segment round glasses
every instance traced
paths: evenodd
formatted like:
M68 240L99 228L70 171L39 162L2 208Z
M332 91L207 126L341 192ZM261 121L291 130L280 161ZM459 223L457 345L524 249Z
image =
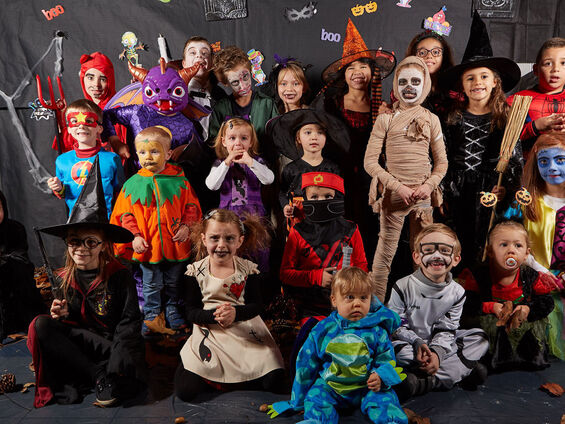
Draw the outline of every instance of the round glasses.
M434 57L438 57L442 55L443 51L443 48L437 47L430 49L431 50L421 47L423 48L418 48L416 51L417 56L421 58L425 57L429 54L430 54Z
M94 249L104 242L92 237L87 237L83 239L77 238L70 238L64 239L65 244L69 247L76 248L80 248L78 247L83 246L90 250Z

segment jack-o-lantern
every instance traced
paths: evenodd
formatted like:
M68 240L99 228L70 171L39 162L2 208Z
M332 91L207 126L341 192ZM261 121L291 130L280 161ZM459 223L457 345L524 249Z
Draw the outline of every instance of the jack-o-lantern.
M357 4L357 5L351 8L351 11L354 16L359 16L363 14L365 10L364 6Z
M485 206L486 207L491 207L495 206L498 200L497 195L491 192L480 192L481 196L480 201L481 205Z
M528 190L524 187L523 187L518 191L516 192L515 197L516 200L520 205L527 206L532 203L532 199L531 195Z
M377 4L375 1L371 1L373 2L370 2L365 5L365 9L367 13L373 13L377 11Z

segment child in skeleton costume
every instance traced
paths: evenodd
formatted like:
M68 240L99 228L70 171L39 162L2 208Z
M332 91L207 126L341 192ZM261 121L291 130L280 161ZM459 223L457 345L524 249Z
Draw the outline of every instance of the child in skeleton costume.
M259 314L262 310L261 289L267 282L259 272L256 264L235 255L257 247L255 244L264 241L267 233L260 221L250 216L242 223L234 212L221 209L216 209L209 212L201 223L194 230L192 238L201 259L187 266L184 283L185 293L186 315L193 324L192 334L180 352L182 361L175 374L175 392L182 400L189 401L199 393L216 389L226 390L236 388L275 391L284 377L283 361L275 342Z
M394 350L389 336L401 324L398 315L385 307L372 294L372 278L364 271L355 267L348 267L338 271L332 284L332 305L337 309L313 328L299 353L296 368L296 374L292 389L292 399L271 405L269 413L273 418L284 412L304 410L304 423L337 423L339 419L339 409L347 407L358 407L374 423L408 423L407 418L392 387L402 381L401 368L396 367Z
M502 185L510 195L504 196L504 190L497 187L498 173L494 172L500 155L500 149L509 111L504 92L513 88L520 78L520 70L512 60L501 57L492 57L492 51L485 25L478 15L473 19L469 41L461 64L451 68L442 74L442 83L460 92L462 100L456 103L449 116L445 129L446 147L449 166L447 174L442 183L448 223L452 224L460 239L465 258L460 268L471 265L482 257L491 209L480 206L481 192L496 192L500 199L495 208L500 211L507 208L513 194L519 187L522 170L522 154L519 140L502 179Z
M397 389L400 399L437 389L449 389L456 383L468 376L467 383L475 386L483 382L486 377L486 368L476 362L487 352L488 344L485 333L481 329L459 330L459 322L465 300L465 289L452 279L450 270L460 262L461 247L455 233L448 227L443 224L431 224L423 229L416 237L413 254L414 261L420 268L412 274L398 281L394 286L387 306L401 316L402 324L392 337L398 364L403 367L424 373L426 378L418 378L415 374L407 373L407 377Z
M447 170L447 162L441 127L438 117L420 105L429 93L431 85L428 69L422 59L414 56L409 56L400 63L395 72L393 90L399 101L393 105L393 113L379 115L374 126L365 155L364 163L366 171L373 177L369 194L369 201L375 212L380 213L380 230L378 243L372 266L373 275L376 281L376 294L382 301L385 295L391 264L396 251L405 216L409 215L411 224L411 238L424 226L431 223L433 206L441 205L441 196L438 186ZM384 191L381 198L377 200L377 185L383 185ZM379 159L384 151L386 156L386 169L381 166Z
M327 316L331 311L329 288L335 271L342 267L344 258L343 249L347 246L352 247L350 265L355 266L367 271L367 263L360 233L356 224L343 218L344 208L344 183L342 177L326 172L311 172L302 175L302 189L307 197L303 203L305 219L291 228L285 247L279 276L285 286L285 290L296 302L300 318L323 315Z
M547 317L554 307L554 302L550 294L552 287L544 282L541 273L523 265L530 251L530 241L524 225L514 221L502 221L492 229L489 235L488 251L489 259L488 264L465 274L464 286L466 291L467 299L464 310L465 324L474 326L479 325L488 333L490 344L488 365L494 370L524 369L528 370L543 369L549 366L547 338L548 321Z

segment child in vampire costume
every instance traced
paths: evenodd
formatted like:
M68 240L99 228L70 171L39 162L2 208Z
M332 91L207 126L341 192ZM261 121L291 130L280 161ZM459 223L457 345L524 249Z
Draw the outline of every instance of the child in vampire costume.
M405 217L410 216L411 240L419 230L433 221L432 214L433 206L441 205L441 194L438 187L447 170L446 152L439 118L421 105L430 91L431 81L427 67L422 59L415 56L408 56L397 66L393 83L394 94L399 100L394 104L392 113L378 115L366 150L364 162L365 169L373 178L369 193L369 203L380 216L380 227L379 238L372 266L372 271L376 284L376 294L380 300L384 300L391 266L397 247ZM384 192L377 201L377 185L382 185ZM386 167L382 167L379 160L384 152L386 159Z

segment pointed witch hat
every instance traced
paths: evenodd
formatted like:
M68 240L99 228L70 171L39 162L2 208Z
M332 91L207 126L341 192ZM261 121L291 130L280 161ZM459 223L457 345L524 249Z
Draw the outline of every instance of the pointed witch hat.
M509 91L520 81L521 73L519 67L514 61L508 58L500 57L493 57L493 52L485 23L475 9L469 37L467 45L461 64L448 69L440 75L438 80L442 86L455 89L459 86L462 74L467 70L482 67L486 67L497 72L502 81L502 86L504 93Z
M302 155L302 149L297 146L296 137L297 131L302 127L308 124L317 124L324 128L326 135L326 141L324 149L324 157L327 156L336 161L349 151L350 147L350 139L348 131L344 123L339 119L321 110L317 110L305 108L294 110L278 116L268 121L266 125L266 132L269 134L280 153L286 156L292 160L298 160Z
M327 83L334 79L337 72L344 67L357 60L364 58L370 59L375 62L377 68L380 69L380 77L383 79L391 73L396 64L396 60L394 54L383 50L368 49L358 30L349 18L343 45L343 50L342 57L326 67L322 73L322 80Z
M132 241L134 237L132 233L126 229L109 223L108 218L108 213L105 200L102 183L98 155L97 155L90 170L83 188L74 206L68 219L67 223L40 229L44 233L64 238L70 230L89 229L93 228L102 230L110 242L125 243Z

